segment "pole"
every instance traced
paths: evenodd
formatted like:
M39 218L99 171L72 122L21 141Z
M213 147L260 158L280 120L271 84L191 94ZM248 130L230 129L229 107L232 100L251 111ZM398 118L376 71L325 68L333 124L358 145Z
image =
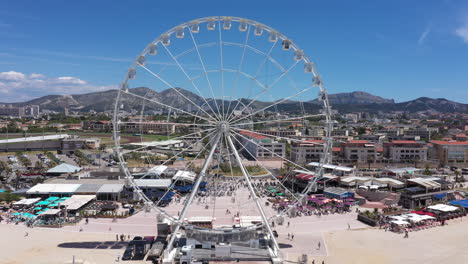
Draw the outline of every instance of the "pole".
M259 211L263 220L265 226L273 242L274 248L274 254L278 257L279 246L275 238L272 230L264 211L256 194L253 186L250 180L250 178L242 163L241 159L234 145L230 134L227 136L228 142L229 144L232 149L242 173L246 179L247 184L252 196Z
M181 212L179 216L178 223L173 231L167 248L167 252L170 253L173 249L173 245L175 241L176 235L180 228L183 222L187 212L188 208L192 202L194 198L205 175L209 165L213 157L216 148L219 142L221 137L221 133L217 133L214 142L207 158L206 159L201 171L199 174L188 199L187 199Z

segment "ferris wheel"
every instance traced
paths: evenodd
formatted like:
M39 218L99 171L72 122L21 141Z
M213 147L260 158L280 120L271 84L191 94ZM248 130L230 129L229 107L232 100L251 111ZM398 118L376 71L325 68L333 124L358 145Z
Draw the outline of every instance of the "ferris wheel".
M331 163L331 142L332 117L327 92L314 64L302 49L293 41L278 31L264 24L244 18L215 16L193 20L179 25L163 33L147 45L129 68L116 98L113 121L115 146L115 153L126 176L126 185L134 191L136 198L174 225L173 234L183 230L188 234L206 239L217 234L230 234L231 239L237 235L238 239L254 230L263 229L271 241L274 253L279 250L271 223L280 218L290 209L267 205L273 189L286 200L299 203L302 195L286 187L278 176L287 168L310 171L304 165L291 160L288 154L288 145L305 141L302 136L312 123L323 128L323 154L314 174L323 174L322 164ZM153 177L171 179L168 189L157 200L138 184L138 180ZM198 216L211 216L221 224L202 227L186 220ZM126 139L129 133L140 136L140 141L128 149ZM237 226L230 222L255 216L257 220ZM172 249L175 235L168 245ZM302 192L309 192L312 185ZM172 199L178 202L166 203ZM191 178L189 183L183 181Z

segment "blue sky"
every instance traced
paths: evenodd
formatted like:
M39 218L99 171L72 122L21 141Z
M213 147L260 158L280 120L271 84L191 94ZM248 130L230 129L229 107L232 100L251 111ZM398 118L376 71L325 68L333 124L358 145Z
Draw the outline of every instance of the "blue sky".
M423 96L438 98L442 97L468 104L468 1L459 0L433 1L349 1L144 1L115 1L4 1L0 14L0 101L11 102L24 100L47 94L69 94L114 88L122 79L132 60L150 41L166 30L183 22L206 16L222 15L244 17L256 20L277 29L298 43L316 64L330 93L364 91L387 98L393 98L397 101L411 100Z

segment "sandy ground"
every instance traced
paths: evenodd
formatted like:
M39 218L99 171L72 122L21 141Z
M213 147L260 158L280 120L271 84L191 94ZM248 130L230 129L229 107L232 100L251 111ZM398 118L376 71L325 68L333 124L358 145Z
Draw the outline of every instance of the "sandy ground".
M71 263L73 256L78 260L86 260L90 263L113 263L124 249L124 245L115 245L115 234L103 234L87 233L69 232L58 229L54 230L50 229L30 228L19 226L0 224L0 232L1 236L0 241L1 254L0 261L1 264L21 264L25 263L44 264L58 264ZM86 248L92 244L86 242L97 242L92 249ZM110 243L103 243L108 240ZM24 235L28 232L28 236Z
M363 264L368 263L391 264L395 263L414 264L448 263L453 264L461 264L468 263L468 218L464 217L462 220L458 219L449 221L447 226L428 229L409 233L409 239L404 239L402 234L398 234L377 229L353 230L340 231L327 233L325 236L329 255L326 259L325 263L330 264L342 264L340 263L352 264L356 263Z
M351 220L351 215L341 215L342 220L338 215L332 215L322 219L302 218L290 219L290 226L277 227L280 234L279 242L282 247L283 256L291 262L295 262L302 253L308 253L310 264L313 260L319 264L323 261L328 264L370 264L381 263L385 264L402 263L408 264L433 263L442 263L459 264L468 263L468 218L461 220L452 220L448 222L448 226L434 228L410 233L409 239L404 239L402 234L397 234L378 229L364 228L358 223ZM14 225L0 224L0 247L1 251L0 264L32 263L39 264L58 264L71 263L72 257L92 263L116 263L123 252L125 244L115 242L115 233L99 232L77 232L71 229L50 229L36 228L32 229ZM357 229L347 230L342 225L349 222ZM286 232L294 232L294 240L287 239ZM322 244L318 249L318 242ZM127 261L123 263L137 263ZM329 230L324 233L320 230Z

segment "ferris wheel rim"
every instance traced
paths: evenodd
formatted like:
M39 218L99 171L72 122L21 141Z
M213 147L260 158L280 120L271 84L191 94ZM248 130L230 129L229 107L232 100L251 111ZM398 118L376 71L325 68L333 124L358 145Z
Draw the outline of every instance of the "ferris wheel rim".
M280 40L291 40L291 49L295 51L300 49L297 44L280 32L266 25L253 20L237 17L213 16L211 17L207 17L196 19L183 23L168 30L161 34L150 43L137 57L130 68L131 69L138 68L136 67L143 66L137 62L138 58L147 54L148 50L151 45L156 45L161 42L164 36L170 36L178 30L197 24L201 24L210 21L222 21L229 19L234 22L244 22L251 26L261 25L264 30L268 32L275 32ZM122 169L125 173L126 177L132 181L132 186L141 194L140 197L157 212L161 214L168 219L175 223L183 222L184 221L176 218L154 204L141 190L134 182L133 177L128 168L121 152L119 152L120 146L120 139L116 137L118 129L117 119L118 105L117 105L122 92L129 93L122 90L124 89L119 89L115 107L114 110L114 136L116 143L117 155L119 159ZM315 87L319 87L321 93L325 97L324 102L325 113L327 126L329 127L329 123L331 122L330 109L327 92L322 82L321 82ZM313 63L305 52L301 61L308 63ZM315 77L319 76L314 65L312 74ZM330 128L326 130L327 138L330 137L331 129ZM129 79L127 74L122 84L126 84ZM185 227L197 227L192 225L181 223ZM207 229L215 231L219 229ZM215 101L217 99L211 98Z

